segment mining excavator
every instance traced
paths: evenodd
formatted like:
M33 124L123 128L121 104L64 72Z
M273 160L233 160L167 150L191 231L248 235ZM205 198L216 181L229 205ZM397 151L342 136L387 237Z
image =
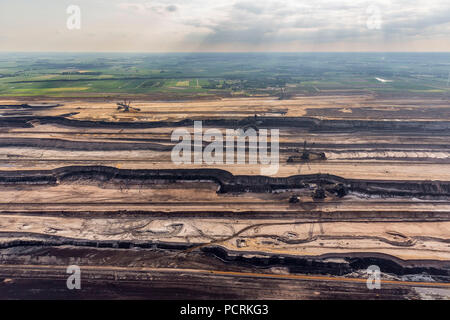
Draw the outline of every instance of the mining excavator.
M127 100L124 100L124 102L118 102L117 105L117 110L124 112L136 112L140 111L140 109L135 107L131 107L130 104L131 104L131 100L130 99L127 103Z
M263 122L260 120L258 120L258 115L256 114L255 113L254 117L250 117L246 118L243 122L243 125L238 129L245 131L249 129L253 129L257 132L259 132L259 127Z
M300 153L300 155L296 155L290 156L287 160L288 163L297 162L306 162L316 160L326 160L326 156L324 152L314 152L307 148L307 143L305 140L304 143L303 150L296 150L297 153Z

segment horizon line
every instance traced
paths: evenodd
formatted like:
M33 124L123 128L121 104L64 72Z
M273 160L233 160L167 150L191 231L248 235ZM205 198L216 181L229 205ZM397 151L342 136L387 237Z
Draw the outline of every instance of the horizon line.
M63 54L65 53L70 54L93 53L125 53L132 54L130 53L143 54L194 54L192 53L199 54L206 53L204 54L219 53L239 54L246 53L450 53L450 51L18 51L0 50L0 54L3 53L53 53Z

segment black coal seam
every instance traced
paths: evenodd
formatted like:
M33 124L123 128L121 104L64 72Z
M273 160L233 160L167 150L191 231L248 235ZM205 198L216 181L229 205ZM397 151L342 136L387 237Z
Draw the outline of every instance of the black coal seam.
M343 275L366 268L370 265L378 265L384 272L398 275L417 274L425 273L438 276L450 276L450 271L447 267L440 268L428 266L420 267L414 267L408 266L408 260L403 260L387 255L375 255L371 257L371 253L365 253L359 258L358 253L340 254L334 257L346 259L344 263L326 261L326 256L299 257L283 255L267 255L255 257L250 257L244 253L230 252L221 246L210 246L201 248L202 252L226 262L234 264L242 264L258 268L287 267L291 273L301 273ZM196 246L196 244L174 243L147 241L136 241L88 240L54 236L48 236L26 233L0 232L0 249L19 247L48 247L69 246L98 248L125 249L139 248L146 249L177 250L182 251ZM16 237L16 239L6 239L9 237ZM421 262L425 264L428 260Z
M63 106L60 104L50 104L46 105L30 104L2 104L4 105L0 105L0 109L34 109L43 110L53 108L60 106Z
M248 266L264 268L281 267L288 267L290 273L329 274L342 276L360 270L365 270L371 265L378 265L383 272L399 275L416 274L426 273L430 275L443 276L450 276L450 269L447 267L440 268L431 266L417 267L408 266L408 260L402 260L389 255L382 254L362 253L335 254L333 258L341 258L347 261L342 263L336 262L324 261L326 256L306 257L284 256L279 255L253 256L249 252L247 255L243 252L231 252L220 246L208 246L200 250L228 263L239 264L243 264Z
M144 150L171 151L174 145L177 141L174 142L168 139L146 139L124 138L107 138L108 141L102 141L70 140L54 138L19 138L11 137L9 138L0 138L0 147L32 147L46 149L54 149L77 150L89 151L93 150L97 151L132 150ZM314 151L333 152L331 153L345 154L355 152L434 152L435 150L442 151L450 151L450 145L426 145L426 147L421 145L414 145L364 144L355 144L351 145L339 144L314 144ZM291 143L280 143L283 152L292 152L301 151L302 145ZM288 148L294 145L299 146L296 149ZM354 149L367 146L367 149ZM207 141L202 143L204 146L208 145ZM393 149L396 145L399 149ZM270 152L270 141L268 148ZM116 141L125 141L123 142L114 142ZM167 143L168 145L160 143Z
M257 117L259 118L250 117L242 119L209 119L200 117L198 120L202 120L205 127L210 126L216 127L237 128L250 125L260 128L304 128L313 131L333 132L337 131L341 132L366 131L404 131L419 132L423 131L430 132L438 131L447 132L450 130L450 121L418 121L366 120L347 120L341 119L325 120L309 117ZM108 128L151 128L170 127L193 126L195 120L191 119L186 119L176 122L164 121L142 122L116 122L68 119L63 117L55 116L26 116L22 117L6 117L0 118L0 127L32 127L31 121L38 121L42 124L56 124L75 127Z
M320 174L298 175L287 177L277 177L237 175L233 175L227 171L218 169L121 169L104 166L70 166L49 170L5 171L0 171L0 184L7 185L33 184L44 185L53 185L59 183L80 180L91 180L99 182L109 181L114 182L125 182L129 184L141 184L146 181L163 180L168 182L187 181L209 181L219 184L218 193L249 192L270 192L278 190L288 190L305 188L315 185L339 196L343 196L349 192L356 192L369 195L394 196L409 196L424 197L431 196L450 197L450 181L403 181L346 179L341 177L327 174Z
M64 210L28 210L24 213L23 211L0 210L0 214L7 215L46 216L57 217L122 218L141 218L148 217L164 219L183 218L193 218L210 219L239 217L240 220L264 219L275 219L279 218L294 219L307 219L306 222L315 223L319 223L338 219L345 222L363 223L372 222L384 222L388 223L397 222L446 222L450 221L450 212L444 211L420 211L416 212L412 211L379 211L375 210L361 211L337 211L325 212L312 209L307 211L290 211L286 212L274 211L218 211L211 210L205 211L173 211L169 212L163 211L135 210L116 210L92 211L86 210L84 211Z
M92 151L104 151L139 150L171 151L174 146L166 146L156 143L126 143L108 142L94 141L96 142L88 141L80 141L46 138L0 138L0 147L31 147L43 149L60 149L69 150Z
M131 241L119 240L89 240L58 236L50 235L43 235L34 233L20 232L0 232L0 249L29 246L64 246L68 245L85 247L108 248L124 249L137 248L171 249L181 250L185 250L195 246L195 244L175 243L165 243L158 241L145 241L135 240Z

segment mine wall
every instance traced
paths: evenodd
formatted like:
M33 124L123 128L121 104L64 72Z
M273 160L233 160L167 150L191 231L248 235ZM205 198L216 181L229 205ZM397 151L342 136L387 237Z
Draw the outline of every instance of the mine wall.
M224 193L257 192L262 193L266 192L285 191L309 188L320 188L341 197L353 192L386 197L413 197L450 199L450 181L400 181L378 180L363 180L349 179L327 174L318 174L298 175L287 177L272 177L252 175L233 175L227 171L218 169L121 169L105 166L68 166L49 170L0 171L0 185L53 185L63 183L70 183L78 181L98 183L105 182L132 185L140 185L164 181L170 183L189 181L208 181L218 184L218 193Z
M105 248L122 249L139 248L173 250L185 250L195 246L197 244L177 243L164 243L157 241L141 241L137 240L133 241L113 240L89 240L72 238L49 235L42 235L33 233L19 232L0 232L0 249L31 246L77 246L84 247Z
M144 143L140 143L102 142L78 141L48 138L0 138L0 147L15 147L22 148L26 147L45 149L55 149L83 151L112 151L135 150L171 151L173 147L169 145L167 146L161 144L148 142Z
M411 263L385 254L365 254L361 256L357 253L328 255L312 257L301 257L274 255L255 255L229 251L219 246L209 246L202 248L202 251L207 253L229 263L240 264L263 268L280 267L287 267L290 273L313 274L327 274L340 276L361 270L365 270L371 265L378 265L383 272L397 275L418 274L425 273L430 275L441 276L445 278L450 277L450 264L446 261L444 265L439 267L430 261L428 266L410 266L415 264L420 265L426 265L428 261L415 261ZM326 261L330 257L344 259L346 262L338 262Z
M29 128L33 126L32 122L38 122L42 124L52 124L72 127L105 128L141 128L182 127L192 127L195 120L201 120L204 127L241 128L247 126L254 126L260 128L303 128L312 131L341 131L345 132L360 131L396 131L419 132L448 132L450 129L450 121L406 121L384 120L324 119L308 117L250 117L242 119L209 119L205 118L191 119L186 119L174 122L170 121L130 122L119 122L101 121L69 119L61 116L22 116L20 117L6 117L0 118L0 127L21 128Z
M295 219L300 222L301 221L319 223L342 221L343 222L365 223L369 222L429 222L450 221L450 212L446 211L430 210L413 211L399 210L381 211L368 207L368 210L357 210L351 211L339 210L331 212L320 210L320 204L309 202L307 205L305 202L303 208L307 207L307 211L300 210L296 211L275 211L262 209L257 211L253 211L241 210L237 212L232 210L190 210L170 211L170 218L198 218L199 216L203 219L232 218L239 218L239 220L266 219L270 220L283 219ZM39 209L27 210L27 215L37 216L35 217L46 216L59 217L64 216L90 218L112 218L126 214L127 217L134 218L139 218L151 216L153 218L168 219L167 211L126 209L110 209L90 211L85 210L81 211L71 208L67 209L52 209L51 211ZM15 215L20 215L20 211L14 210L1 210L2 214Z
M324 274L340 276L367 269L370 265L378 265L383 272L398 275L411 275L424 273L447 281L450 276L450 263L430 260L403 260L386 254L372 253L350 253L315 256L304 256L300 257L287 255L269 254L263 254L252 252L231 251L219 246L199 246L200 252L215 259L219 259L229 264L266 269L277 267L286 267L290 273L313 274ZM0 249L35 247L39 248L67 246L106 249L124 250L133 249L183 251L194 248L200 244L174 243L155 241L143 241L137 240L133 241L89 240L35 234L31 233L9 233L0 232ZM0 263L8 257L0 253ZM343 260L341 262L331 261L330 258Z
M43 110L54 108L61 106L63 105L61 104L55 103L51 103L33 104L26 103L22 104L2 104L0 105L0 109L11 109L15 110L28 109L34 110L32 109Z
M8 138L0 138L0 147L35 148L57 150L84 151L112 151L135 150L172 151L173 147L176 142L166 139L125 138L124 140L143 141L141 142L86 141L78 140L70 140L55 138L18 138L10 137ZM383 152L406 152L419 149L445 151L450 150L450 144L413 144L367 143L338 144L332 143L314 143L314 150L317 152L330 152L338 154L344 154L352 152L367 152L367 149L383 149ZM296 151L305 144L302 140L296 143L290 142L279 142L280 152L291 152ZM107 138L110 140L123 140L120 138ZM209 142L203 141L203 147L207 146ZM271 150L270 143L267 147L269 153ZM407 157L403 158L397 157L393 159L408 159ZM236 145L234 150L241 150ZM248 148L242 148L243 152L249 149ZM434 161L440 160L433 157Z

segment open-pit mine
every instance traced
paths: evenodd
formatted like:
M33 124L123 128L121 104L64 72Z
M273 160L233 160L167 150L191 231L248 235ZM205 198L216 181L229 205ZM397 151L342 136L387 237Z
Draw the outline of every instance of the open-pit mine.
M350 94L329 92L281 99L277 97L248 97L174 101L133 100L132 107L113 99L74 99L8 98L0 101L0 298L125 298L184 299L450 299L450 109L448 97L394 96L379 94ZM171 152L176 144L170 136L177 127L192 131L195 121L202 121L203 129L279 130L279 169L274 175L261 175L260 164L239 163L207 164L203 163L173 164ZM66 268L71 265L80 266L82 290L68 290ZM379 267L379 289L368 286L368 267Z

